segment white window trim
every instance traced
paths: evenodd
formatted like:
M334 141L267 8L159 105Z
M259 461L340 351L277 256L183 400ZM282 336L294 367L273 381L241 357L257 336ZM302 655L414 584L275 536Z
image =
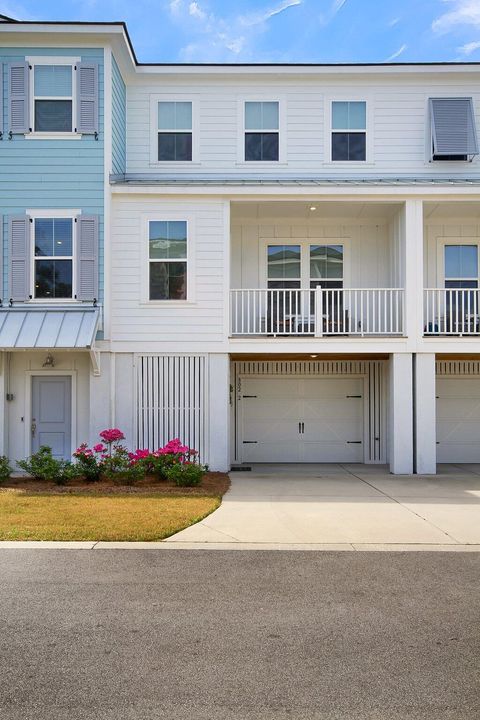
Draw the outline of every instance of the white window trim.
M236 165L241 166L259 169L277 167L287 164L287 144L286 121L286 99L284 95L267 96L265 95L250 95L237 98L237 161ZM279 115L279 159L276 161L245 161L245 135L246 131L245 124L245 104L248 102L274 102L278 103Z
M324 120L324 160L323 165L328 166L349 168L374 166L374 104L373 97L370 93L356 94L349 93L339 95L329 96L324 98L325 115ZM333 102L366 102L366 127L365 131L366 135L366 161L336 161L332 160L332 122Z
M477 279L480 287L480 237L450 237L442 236L437 238L437 287L443 289L444 289L446 280L450 280L450 278L445 278L445 246L450 245L470 245L478 247L478 275ZM468 281L470 278L466 278Z
M26 215L31 219L31 241L30 264L30 302L34 304L50 304L55 305L76 304L80 302L75 298L76 292L76 260L77 232L78 222L75 221L81 213L81 210L47 209L32 209L26 211ZM72 298L35 298L35 220L43 218L66 219L72 219Z
M303 237L299 238L261 237L259 243L259 250L260 254L259 263L259 277L263 278L263 287L268 289L268 265L267 258L268 246L275 245L300 245L301 249L301 267L300 288L305 290L310 288L310 245L343 245L343 289L348 289L351 285L351 245L349 237Z
M195 303L196 294L195 279L196 275L195 256L195 218L190 213L163 213L159 212L141 215L141 243L141 289L140 304L144 305L168 308L184 307ZM149 293L150 278L149 273L150 268L149 245L149 223L153 221L163 222L184 221L187 225L187 252L185 260L187 267L187 297L183 300L150 300Z
M173 94L158 94L150 95L150 166L156 167L177 168L189 168L196 165L201 165L199 160L200 154L199 121L199 99L193 94L187 94L183 93ZM158 161L158 102L190 102L192 106L192 161Z
M81 61L81 57L45 56L27 56L26 60L31 68L30 73L29 94L30 92L29 103L30 121L33 130L24 136L29 139L42 139L46 140L67 139L81 139L81 133L75 132L76 114L76 76L75 65ZM35 65L70 65L72 69L72 132L64 132L54 131L50 132L36 131L34 127L35 117L35 100L34 81ZM61 98L50 98L53 99L63 99Z
M424 165L430 168L437 166L444 171L446 167L461 168L465 173L465 166L468 162L469 166L480 162L480 158L478 155L473 157L470 161L457 161L433 160L433 127L430 109L430 101L431 97L442 98L467 97L465 94L461 95L450 92L437 92L436 90L434 94L430 93L426 95L424 99L425 107L425 120L424 124L425 134L425 156ZM474 118L476 121L475 102L475 98L472 92L472 100L474 108Z

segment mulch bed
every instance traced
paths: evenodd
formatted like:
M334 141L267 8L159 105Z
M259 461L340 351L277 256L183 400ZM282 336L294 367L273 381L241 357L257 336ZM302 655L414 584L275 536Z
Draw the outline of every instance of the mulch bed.
M149 476L132 486L117 485L111 482L103 481L92 483L88 483L78 480L69 482L63 486L59 486L52 483L41 482L25 477L15 477L0 484L0 492L11 490L21 490L29 493L105 495L146 494L158 494L176 496L223 496L230 486L230 480L227 474L216 472L209 472L204 477L200 485L195 487L179 487L164 480L159 480L153 476Z

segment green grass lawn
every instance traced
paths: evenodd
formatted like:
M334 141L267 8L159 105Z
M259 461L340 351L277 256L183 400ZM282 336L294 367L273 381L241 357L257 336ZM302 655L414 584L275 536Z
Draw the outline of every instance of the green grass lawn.
M138 494L107 493L96 492L91 494L71 492L67 493L29 492L23 489L5 488L0 491L0 540L51 540L78 541L82 540L101 541L151 541L163 539L203 519L220 505L221 495L167 495L157 492Z

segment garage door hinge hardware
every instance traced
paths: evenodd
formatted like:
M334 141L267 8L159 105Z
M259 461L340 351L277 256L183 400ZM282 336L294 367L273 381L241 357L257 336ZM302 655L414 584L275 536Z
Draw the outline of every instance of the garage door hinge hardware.
M347 399L349 398L358 399L356 398L360 399L363 397L360 395L346 395Z
M362 444L362 441L347 441L347 444Z
M258 442L256 441L243 441L243 444L258 444Z
M242 395L242 398L256 398L259 396L253 395Z

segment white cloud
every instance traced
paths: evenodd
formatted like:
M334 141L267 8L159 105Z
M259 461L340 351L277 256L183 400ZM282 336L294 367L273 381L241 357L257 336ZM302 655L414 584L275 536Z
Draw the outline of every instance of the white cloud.
M453 30L457 26L467 26L480 27L480 0L444 0L442 1L452 9L441 15L432 22L432 31L439 33L447 33Z
M180 50L180 55L182 60L186 62L201 61L208 62L218 62L241 57L251 59L254 39L261 33L267 30L269 20L291 8L302 5L305 0L282 0L276 4L246 15L222 16L212 12L208 12L205 8L206 3L198 0L169 0L168 6L173 19L182 24L182 28L186 28L192 38L191 42Z
M266 10L239 17L239 23L247 27L252 26L259 25L266 22L271 18L279 14L292 7L301 5L304 0L285 0L278 5Z
M320 15L319 20L322 25L327 25L337 14L344 6L348 0L334 0L329 10L325 13Z
M407 44L403 44L398 50L386 59L386 62L390 62L394 60L400 56L407 48Z
M466 43L466 44L456 49L462 54L462 55L467 56L471 55L473 52L480 48L480 41L474 41L472 42Z
M8 17L15 20L22 20L27 21L36 20L37 18L30 13L20 4L14 1L9 2L0 2L0 14Z
M393 18L388 24L388 27L393 27L397 25L400 21L400 17L395 17L397 18Z
M188 11L190 16L196 17L202 20L207 18L207 15L197 2L192 2L189 4Z

